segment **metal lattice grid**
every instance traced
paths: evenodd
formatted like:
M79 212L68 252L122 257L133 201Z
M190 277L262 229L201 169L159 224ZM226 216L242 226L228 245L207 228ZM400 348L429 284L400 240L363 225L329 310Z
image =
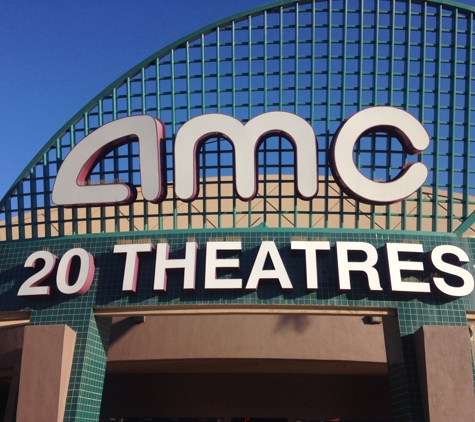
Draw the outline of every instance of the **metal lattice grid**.
M120 78L95 98L51 139L19 177L2 201L4 221L0 226L0 238L7 240L108 232L210 228L250 228L264 223L270 227L357 228L452 232L469 218L475 207L475 140L474 43L474 9L447 1L363 0L329 0L312 2L281 1L212 25L161 50ZM89 133L107 122L126 116L148 114L163 120L166 125L167 176L169 185L167 199L159 205L148 203L140 197L133 205L65 209L55 207L51 200L51 191L57 171L68 152ZM248 204L235 199L232 186L232 150L226 139L211 139L201 148L200 197L188 205L173 196L173 139L180 126L195 115L218 112L232 115L244 123L257 115L270 110L283 110L298 114L313 126L318 139L320 187L319 195L309 203L295 198L293 184L293 152L288 141L275 136L263 142L259 150L259 196ZM376 105L389 105L406 110L421 121L431 135L431 146L417 158L405 156L398 141L380 133L370 134L359 141L355 149L355 162L368 178L384 181L395 176L406 161L419 160L428 166L430 175L422 189L402 203L389 206L368 206L348 199L333 181L328 158L330 140L343 120L359 110ZM89 183L129 182L140 187L138 145L131 143L111 152L94 170Z

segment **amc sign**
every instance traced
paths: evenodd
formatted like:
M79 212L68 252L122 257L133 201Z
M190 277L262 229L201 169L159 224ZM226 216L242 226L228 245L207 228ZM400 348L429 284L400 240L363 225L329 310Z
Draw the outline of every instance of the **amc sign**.
M199 179L198 156L200 147L207 139L218 136L225 138L231 143L234 153L235 192L242 201L251 201L257 195L257 150L260 143L266 138L273 135L283 136L292 143L295 153L295 189L300 198L310 200L318 194L318 144L314 130L305 120L295 114L279 111L273 111L256 116L244 125L235 118L221 114L208 114L195 117L184 124L176 134L174 162L174 185L176 197L187 202L193 201L199 194ZM52 194L53 203L67 207L97 205L128 204L134 202L137 194L134 187L126 184L87 185L86 181L97 163L116 147L138 140L142 194L146 201L157 203L163 201L166 195L165 162L165 124L160 120L146 114L119 119L102 126L84 138L67 156L58 172ZM355 114L343 122L333 138L331 146L331 167L334 178L344 192L353 199L369 204L382 205L400 202L419 189L427 179L428 171L425 165L419 162L406 164L395 179L383 183L371 180L365 177L356 166L353 157L355 144L367 133L384 132L396 137L407 154L418 155L429 146L429 135L420 122L407 112L391 107L370 107Z

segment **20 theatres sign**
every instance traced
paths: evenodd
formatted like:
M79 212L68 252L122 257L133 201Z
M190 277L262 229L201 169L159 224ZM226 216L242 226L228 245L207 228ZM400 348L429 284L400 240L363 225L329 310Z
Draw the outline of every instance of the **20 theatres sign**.
M317 256L324 259L329 254L335 254L338 277L338 291L351 291L351 275L356 272L365 274L368 292L382 292L381 276L376 267L379 258L383 259L390 291L394 293L409 293L418 294L435 292L450 298L468 296L474 290L474 279L470 272L460 266L469 262L469 258L464 250L452 245L438 245L423 258L423 245L408 243L386 243L380 255L376 247L366 242L336 241L333 249L328 241L291 241L290 248L297 255L304 255L307 290L317 290L319 286ZM293 286L280 252L274 241L262 241L247 279L239 278L222 278L217 275L222 270L239 273L240 260L239 256L243 249L242 241L214 241L206 243L206 253L204 269L204 290L215 290L244 289L248 291L257 291L261 280L274 280L284 290L292 290ZM35 252L26 259L25 267L35 268L38 262L44 261L44 266L39 265L40 270L23 282L17 296L48 296L52 293L50 277L56 267L56 287L62 294L74 296L85 294L90 288L95 275L94 257L83 248L74 248L65 252L59 261L57 256L45 250ZM140 256L152 253L156 248L153 290L160 292L167 292L167 271L182 269L183 290L196 290L198 247L197 242L187 242L184 251L184 257L170 259L170 249L168 243L142 243L118 244L114 246L113 253L122 255L125 259L122 281L122 291L132 293L137 289ZM422 282L407 278L407 274L420 274L426 270L425 266L434 272ZM71 266L74 259L80 263L74 280L70 280ZM359 254L359 259L354 258L355 253ZM231 256L222 256L232 252ZM271 264L269 269L266 262Z
M310 200L318 194L318 143L313 129L304 119L294 114L275 110L257 116L244 125L235 118L221 114L205 114L186 121L176 134L174 153L174 184L176 196L186 202L193 201L199 195L198 154L200 145L209 138L219 136L226 138L233 146L234 154L235 192L242 201L251 201L257 195L257 148L262 140L273 135L285 136L295 148L295 179L296 193L303 199ZM137 192L133 186L126 184L90 185L86 182L96 164L112 150L129 142L138 141L142 193L145 200L156 203L163 201L167 192L165 174L165 124L160 120L147 115L139 115L120 119L101 126L78 143L67 156L58 172L52 194L53 203L67 207L97 205L128 204L136 199ZM334 178L344 192L353 199L366 203L380 205L395 203L403 200L419 189L427 179L428 173L427 167L419 162L406 164L395 179L382 183L368 179L356 167L353 156L355 143L367 133L385 132L397 138L407 154L418 155L429 146L429 135L420 122L407 112L393 107L380 106L368 108L358 112L342 123L333 138L330 154L330 164Z

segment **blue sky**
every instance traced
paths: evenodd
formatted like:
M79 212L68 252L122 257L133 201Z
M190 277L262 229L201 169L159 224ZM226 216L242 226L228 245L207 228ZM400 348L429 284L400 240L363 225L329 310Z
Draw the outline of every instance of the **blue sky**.
M139 2L129 0L85 0L81 1L47 0L18 0L10 2L4 1L0 9L0 131L0 143L3 152L0 156L0 166L2 173L0 180L0 196L1 198L23 169L38 151L63 124L105 87L136 64L168 44L210 23L233 14L270 2L266 0L143 0ZM475 0L463 0L465 4L474 5Z

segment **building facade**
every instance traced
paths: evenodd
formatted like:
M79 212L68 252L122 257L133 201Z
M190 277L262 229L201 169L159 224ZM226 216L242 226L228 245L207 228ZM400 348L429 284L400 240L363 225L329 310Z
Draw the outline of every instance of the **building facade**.
M475 317L475 146L474 8L446 0L364 0L280 1L220 21L165 47L116 80L60 128L31 161L0 202L0 418L6 421L270 421L475 421L474 372L470 330Z

